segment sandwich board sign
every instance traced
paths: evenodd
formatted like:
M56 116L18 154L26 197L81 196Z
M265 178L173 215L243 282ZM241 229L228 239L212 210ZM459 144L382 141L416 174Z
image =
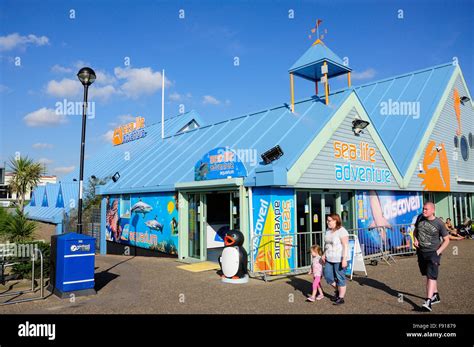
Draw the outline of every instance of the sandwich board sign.
M353 276L353 272L356 271L364 272L367 277L367 273L359 241L357 236L353 234L349 234L349 254L347 262L346 275L350 277L351 281Z

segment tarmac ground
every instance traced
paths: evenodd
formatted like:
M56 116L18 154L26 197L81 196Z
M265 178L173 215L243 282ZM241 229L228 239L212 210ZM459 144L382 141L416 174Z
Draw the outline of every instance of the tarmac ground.
M311 275L300 275L281 278L268 282L258 279L250 279L249 283L236 285L222 283L215 270L195 273L178 269L182 264L175 259L108 255L96 257L96 283L97 295L61 299L47 291L43 300L0 306L0 314L209 314L426 314L474 314L474 300L471 294L474 286L473 266L474 252L474 240L452 241L442 256L438 286L442 302L434 306L431 313L422 312L420 307L425 297L425 280L419 273L416 256L399 256L389 265L380 261L377 266L366 265L368 276L356 274L352 281L347 281L346 303L335 307L329 299L333 294L330 286L323 282L326 298L313 303L305 302L306 295L311 291ZM16 290L15 280L0 287L0 293ZM1 303L7 298L0 298Z

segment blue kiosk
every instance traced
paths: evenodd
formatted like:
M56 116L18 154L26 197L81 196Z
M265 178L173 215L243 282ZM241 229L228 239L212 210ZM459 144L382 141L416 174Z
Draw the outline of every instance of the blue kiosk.
M64 233L66 234L55 235L51 237L50 275L50 283L48 290L61 298L67 298L72 294L79 296L97 294L94 288L95 282L94 278L95 266L95 238L89 236L76 233Z

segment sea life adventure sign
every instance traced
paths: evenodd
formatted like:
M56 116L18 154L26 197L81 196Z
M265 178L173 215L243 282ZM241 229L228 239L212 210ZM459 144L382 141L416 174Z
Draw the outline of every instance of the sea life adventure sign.
M196 163L194 168L195 174L195 181L209 180L214 179L220 179L242 177L247 177L247 171L244 164L240 159L236 152L228 147L219 147L214 149L213 149L207 153Z
M388 169L382 168L376 166L376 149L372 147L366 142L362 141L357 144L342 142L344 141L334 141L333 144L334 158L344 160L344 164L334 163L335 171L335 179L339 182L370 183L381 184L386 184L391 183L392 175Z

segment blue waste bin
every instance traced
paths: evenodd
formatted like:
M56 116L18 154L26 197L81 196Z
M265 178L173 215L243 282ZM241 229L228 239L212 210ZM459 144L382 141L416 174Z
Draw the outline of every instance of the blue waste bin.
M95 265L95 238L89 236L76 233L66 233L52 236L51 241L50 280L50 285L49 290L60 297L69 297L71 293L78 295L90 295L96 293L94 289L95 283L94 279Z

